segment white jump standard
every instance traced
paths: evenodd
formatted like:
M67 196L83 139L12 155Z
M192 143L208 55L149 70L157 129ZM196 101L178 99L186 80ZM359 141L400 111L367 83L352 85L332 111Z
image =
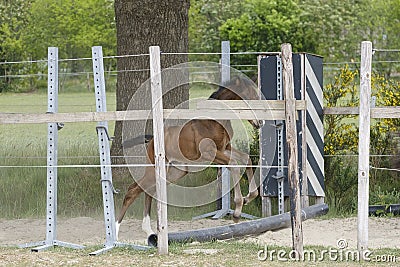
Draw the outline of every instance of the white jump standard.
M20 245L21 248L36 247L31 249L32 251L37 252L45 250L56 246L60 246L77 249L83 249L85 246L78 245L57 240L57 162L58 130L62 129L62 124L54 122L48 123L47 154L47 185L46 198L47 202L46 209L46 240L38 242L29 243ZM48 47L48 108L47 113L53 114L58 112L58 47Z
M101 180L103 200L104 216L106 240L104 246L104 248L91 253L89 255L98 255L114 248L115 247L125 247L127 246L135 249L144 250L149 247L117 242L118 237L117 234L119 225L117 225L115 220L114 197L113 195L115 192L112 181L111 159L110 154L110 147L109 143L110 139L108 132L108 121L103 121L98 123L97 130L99 142L99 150L101 170ZM96 112L107 112L106 102L105 83L102 47L96 46L92 48L92 55L96 104Z

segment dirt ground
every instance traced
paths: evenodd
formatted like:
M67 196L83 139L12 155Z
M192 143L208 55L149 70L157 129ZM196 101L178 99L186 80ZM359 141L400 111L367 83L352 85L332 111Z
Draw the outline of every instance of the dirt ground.
M303 222L304 242L305 245L322 245L328 247L337 247L337 240L345 240L350 248L356 248L357 244L357 218L352 217L350 218L337 218L325 220L317 219L311 219ZM104 244L105 238L104 224L102 220L85 217L65 219L58 219L57 235L57 239L61 241L84 245L100 245ZM45 239L45 219L0 220L0 246L12 246L32 242L41 241ZM400 217L392 218L369 218L369 244L371 249L386 248L395 248L400 249ZM270 231L258 236L247 237L242 240L263 244L283 246L291 246L291 229L283 229L275 232ZM146 235L141 231L141 220L129 219L122 224L120 231L120 241L141 244L145 244ZM233 223L229 220L216 220L204 219L195 221L169 221L169 228L170 232L192 229L206 228ZM153 229L155 229L155 222L153 222Z

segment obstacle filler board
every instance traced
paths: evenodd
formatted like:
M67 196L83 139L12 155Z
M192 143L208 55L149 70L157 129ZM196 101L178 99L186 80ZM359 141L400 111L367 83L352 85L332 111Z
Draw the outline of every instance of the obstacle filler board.
M298 164L303 196L315 196L319 199L323 199L324 195L323 124L323 76L322 57L302 53L293 55L294 94L297 100L306 100L308 110L299 113L297 124L298 134ZM284 198L289 195L287 169L285 125L285 121L267 121L260 132L260 159L263 166L271 166L271 168L263 168L260 173L262 184L261 194L263 198L263 210L266 216L271 216L271 197L278 197L278 211L281 215L284 211ZM281 64L280 57L275 55L271 56L259 56L258 62L259 68L259 87L266 100L283 100L283 82L281 76ZM269 149L273 146L277 149ZM273 159L271 163L267 159Z

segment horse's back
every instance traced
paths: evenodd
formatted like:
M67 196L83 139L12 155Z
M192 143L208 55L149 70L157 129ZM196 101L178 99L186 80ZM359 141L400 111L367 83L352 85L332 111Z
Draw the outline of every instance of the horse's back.
M228 147L230 142L230 133L232 129L229 121L218 122L213 120L192 120L181 126L171 126L165 129L165 145L167 157L170 161L179 161L183 162L188 161L197 160L201 157L202 151L206 150L215 149L222 151Z

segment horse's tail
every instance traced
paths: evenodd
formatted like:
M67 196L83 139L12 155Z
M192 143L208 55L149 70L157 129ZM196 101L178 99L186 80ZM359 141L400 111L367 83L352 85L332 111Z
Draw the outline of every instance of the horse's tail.
M129 148L138 145L148 143L153 137L153 135L141 135L132 139L126 140L122 143L122 146L125 148Z

